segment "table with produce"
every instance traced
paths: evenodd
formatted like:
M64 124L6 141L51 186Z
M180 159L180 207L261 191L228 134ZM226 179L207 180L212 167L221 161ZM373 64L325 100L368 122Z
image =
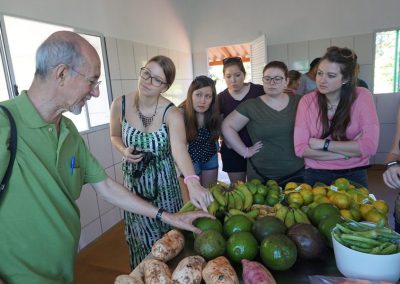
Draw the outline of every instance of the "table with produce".
M376 199L366 188L354 184L343 178L339 178L331 185L317 184L312 187L307 184L297 184L292 181L281 187L273 180L269 180L264 184L255 179L245 182L238 182L230 186L220 182L209 189L215 199L208 207L209 212L215 215L217 219L201 218L196 220L195 225L203 231L200 235L172 229L153 245L151 254L128 275L119 275L114 283L186 283L230 283L260 284L285 283L337 284L358 283L396 283L400 277L400 236L387 226L388 205L385 201ZM180 211L185 212L197 210L189 200Z

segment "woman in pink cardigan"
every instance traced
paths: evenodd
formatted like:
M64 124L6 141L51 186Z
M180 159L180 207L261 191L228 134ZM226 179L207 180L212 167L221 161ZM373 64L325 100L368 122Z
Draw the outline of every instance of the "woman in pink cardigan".
M376 153L379 139L379 123L372 95L368 89L356 86L355 68L357 63L357 57L355 53L347 48L330 47L320 61L316 78L317 89L311 93L303 96L299 103L296 119L294 134L294 143L296 155L305 159L305 182L312 185L316 182L322 182L329 185L340 176L367 187L367 169L370 157Z

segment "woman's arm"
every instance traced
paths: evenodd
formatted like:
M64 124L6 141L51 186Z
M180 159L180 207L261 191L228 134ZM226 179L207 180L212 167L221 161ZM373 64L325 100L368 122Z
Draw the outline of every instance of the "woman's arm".
M250 119L240 113L234 109L223 121L222 126L222 133L227 144L240 155L246 158L252 157L256 153L262 148L262 143L263 142L259 141L252 146L248 147L244 144L239 135L238 132L246 126Z
M387 170L383 173L383 177L385 184L391 188L396 189L400 189L400 164L395 164L387 168ZM400 149L399 145L400 139L400 110L399 110L397 118L397 128L395 136L392 145L391 149L386 158L385 162L387 163L400 160Z
M114 148L128 161L133 163L137 163L142 160L143 156L142 154L136 155L132 154L134 150L132 147L126 147L122 140L122 124L121 120L122 114L122 97L117 97L113 102L111 106L110 119L110 136L111 142ZM128 105L130 104L125 104Z
M99 196L103 199L125 210L152 218L155 218L159 209L150 203L146 202L141 198L113 180L109 178L101 182L91 184ZM175 227L197 233L201 233L201 230L192 225L192 222L199 217L206 217L215 218L211 215L202 211L196 211L198 212L180 213L176 213L174 214L167 212L162 213L160 220Z
M190 156L187 150L187 142L185 129L183 115L178 109L174 107L168 111L166 119L169 131L169 135L171 143L171 149L173 158L185 177L195 176L195 172L193 166ZM202 187L199 180L194 178L189 178L186 183L189 191L190 199L195 206L204 210L207 211L207 207L213 200L211 193L206 188Z

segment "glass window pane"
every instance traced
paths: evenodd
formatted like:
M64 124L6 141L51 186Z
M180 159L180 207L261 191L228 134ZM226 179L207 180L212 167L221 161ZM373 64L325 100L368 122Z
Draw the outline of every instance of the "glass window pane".
M375 59L374 82L374 93L389 93L394 92L394 81L395 61L396 35L396 31L388 31L386 32L380 32L376 34L375 49Z
M109 101L104 64L103 59L103 55L101 43L101 37L95 36L80 34L94 46L100 57L102 69L101 74L99 80L103 82L99 85L100 96L96 98L92 98L91 100L87 101L88 110L90 119L90 127L92 127L109 123L110 116L109 107Z

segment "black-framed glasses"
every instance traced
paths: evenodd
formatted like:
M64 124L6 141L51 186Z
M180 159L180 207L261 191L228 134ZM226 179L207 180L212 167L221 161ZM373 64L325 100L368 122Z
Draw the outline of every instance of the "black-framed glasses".
M242 61L241 57L228 57L223 59L223 63L224 65L231 62L238 62L242 63Z
M81 76L87 81L89 82L92 88L93 89L94 89L98 88L102 81L92 79L81 73L77 71L73 68L70 65L69 67L71 70L72 71Z
M145 67L142 67L140 70L140 77L145 80L150 79L151 84L156 87L160 87L163 84L167 84L167 83L163 81L163 80L156 76L152 76L150 70Z
M274 84L278 84L282 83L282 82L284 78L285 77L279 76L271 77L267 76L263 76L265 77L262 77L263 82L267 84L271 84L273 82Z

